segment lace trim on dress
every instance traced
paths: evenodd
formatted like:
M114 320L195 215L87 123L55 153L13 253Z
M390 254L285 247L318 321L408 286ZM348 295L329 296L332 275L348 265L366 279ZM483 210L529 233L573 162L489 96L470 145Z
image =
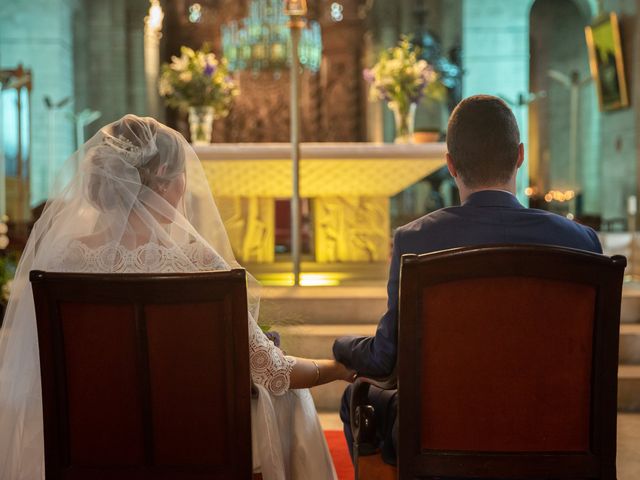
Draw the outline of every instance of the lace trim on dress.
M200 243L193 243L179 246L165 247L155 243L147 243L131 250L114 241L93 249L79 240L73 240L55 256L48 269L54 271L86 273L157 273L190 272L217 270L228 270L229 266L214 250ZM253 382L261 385L274 395L282 395L289 389L291 372L296 362L294 358L287 356L269 340L249 313L249 344L251 377Z
M179 246L167 247L151 242L132 249L127 248L115 242L111 242L96 248L91 248L81 241L73 240L63 249L53 262L58 271L85 273L156 273L189 272L212 270L228 270L229 268L225 261L211 249L205 247L199 243L193 243Z

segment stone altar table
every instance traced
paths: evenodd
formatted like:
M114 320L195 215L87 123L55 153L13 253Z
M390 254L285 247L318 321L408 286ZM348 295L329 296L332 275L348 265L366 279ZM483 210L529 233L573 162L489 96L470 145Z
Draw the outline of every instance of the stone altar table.
M446 145L439 143L403 145L362 143L302 143L301 148L300 175L300 195L311 200L312 233L315 261L319 263L385 261L389 254L389 198L443 166L445 162ZM240 262L269 263L275 261L275 199L290 198L292 181L291 172L290 143L244 143L240 144L214 144L194 147L201 161L228 232L235 253Z

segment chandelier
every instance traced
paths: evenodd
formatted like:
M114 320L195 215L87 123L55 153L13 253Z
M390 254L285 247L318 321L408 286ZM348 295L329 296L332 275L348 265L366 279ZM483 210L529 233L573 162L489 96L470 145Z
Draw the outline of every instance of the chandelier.
M249 16L238 21L232 21L222 26L222 34L223 52L229 64L230 70L248 70L256 73L262 70L272 70L277 76L290 65L290 31L288 27L288 18L284 11L284 0L253 0L249 6ZM322 42L320 25L315 21L309 21L307 27L302 29L298 52L301 66L316 73L320 66L322 50Z

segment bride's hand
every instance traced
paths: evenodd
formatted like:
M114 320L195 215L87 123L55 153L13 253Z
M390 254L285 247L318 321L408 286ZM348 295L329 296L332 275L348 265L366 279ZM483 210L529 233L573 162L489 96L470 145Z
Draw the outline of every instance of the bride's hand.
M350 369L343 364L337 361L334 361L335 365L335 374L337 380L343 380L349 382L353 382L356 376L356 372Z

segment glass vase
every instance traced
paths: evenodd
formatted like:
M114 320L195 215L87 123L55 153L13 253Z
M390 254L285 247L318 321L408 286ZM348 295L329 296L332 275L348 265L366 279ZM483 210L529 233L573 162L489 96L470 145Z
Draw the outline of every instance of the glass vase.
M390 107L394 114L395 122L395 144L404 144L413 143L413 139L415 119L415 114L417 105L414 101L404 106L393 103Z
M189 120L191 143L194 145L208 145L211 143L214 115L214 110L212 106L194 106L189 108Z

